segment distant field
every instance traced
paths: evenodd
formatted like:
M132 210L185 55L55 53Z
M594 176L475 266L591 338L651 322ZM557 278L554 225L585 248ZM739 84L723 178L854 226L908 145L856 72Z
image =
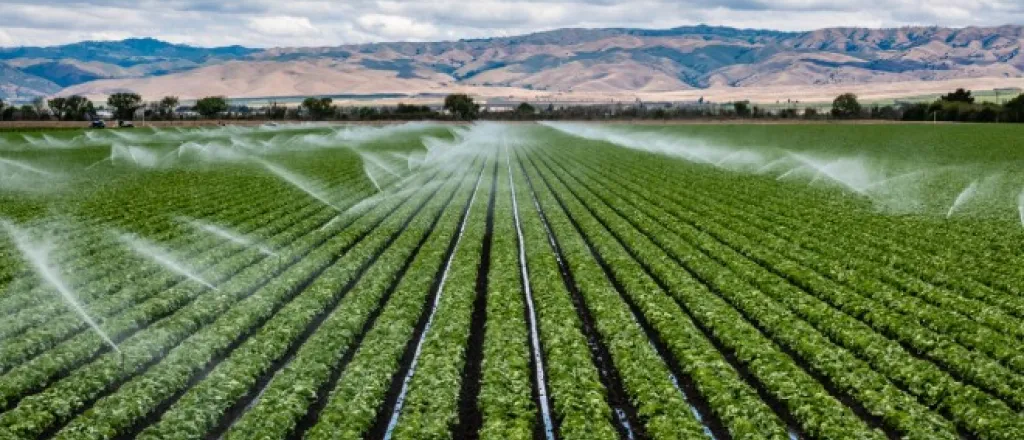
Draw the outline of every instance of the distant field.
M749 439L1024 439L1024 288L1024 152L1016 145L1024 126L955 124L765 124L649 125L568 123L451 125L417 123L381 126L301 125L0 133L0 438L80 439L490 438L501 439Z

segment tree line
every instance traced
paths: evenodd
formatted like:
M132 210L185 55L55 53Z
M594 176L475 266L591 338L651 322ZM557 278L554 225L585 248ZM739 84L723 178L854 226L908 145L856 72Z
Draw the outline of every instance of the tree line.
M83 121L96 118L99 111L108 110L117 120L133 120L139 117L149 120L210 119L326 120L386 120L447 119L470 120L479 117L480 107L466 94L453 94L445 97L444 113L433 110L428 106L399 103L396 107L338 107L330 97L307 97L298 107L291 107L272 102L266 106L258 108L242 105L232 105L225 96L211 96L198 99L192 106L182 106L178 97L168 95L157 101L145 102L140 94L128 92L110 94L105 106L97 107L87 98L77 95L47 99L37 98L30 104L19 106L8 106L0 99L0 120L42 120Z
M427 106L400 103L396 106L337 106L330 97L308 97L297 106L287 106L274 102L262 107L234 105L224 96L203 97L190 106L183 106L176 96L167 96L147 103L139 94L127 92L109 95L105 106L97 107L85 97L76 95L46 99L38 98L31 103L20 106L7 105L0 99L0 120L49 120L82 121L94 118L99 110L108 110L117 120L132 120L139 116L148 120L210 119L290 120L443 120L522 120L679 119L863 119L919 121L999 122L1024 122L1024 93L1003 103L978 102L970 90L957 89L930 103L905 103L893 105L862 105L855 94L845 92L834 99L830 108L808 107L801 109L791 105L780 108L764 107L744 101L721 104L707 103L702 99L695 104L674 105L670 104L623 103L591 105L546 106L538 107L525 102L508 111L487 111L466 94L450 94L439 111Z

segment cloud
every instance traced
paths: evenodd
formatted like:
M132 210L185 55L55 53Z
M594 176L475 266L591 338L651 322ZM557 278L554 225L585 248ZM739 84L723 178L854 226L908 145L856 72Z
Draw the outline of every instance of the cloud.
M7 32L0 28L0 47L14 45L15 41Z
M384 41L457 39L512 35L568 27L625 27L664 28L705 23L715 25L786 30L808 30L832 26L894 27L908 25L979 26L1024 23L1024 3L1019 0L567 0L480 0L468 3L463 0L349 0L342 2L323 0L1 0L0 5L0 45L54 45L89 39L121 38L126 36L153 37L175 42L209 46L236 44L258 47L311 45L325 46Z
M280 16L269 16L267 17L253 17L248 20L248 27L254 31L274 36L295 37L317 35L323 33L306 17Z
M366 14L358 18L356 22L361 30L367 33L385 38L385 39L404 40L410 39L415 40L423 40L438 37L440 31L434 25L427 23L420 23L408 17L392 15L372 14Z

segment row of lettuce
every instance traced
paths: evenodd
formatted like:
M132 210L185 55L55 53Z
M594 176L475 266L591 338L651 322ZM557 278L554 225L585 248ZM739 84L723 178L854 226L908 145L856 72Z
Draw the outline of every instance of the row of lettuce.
M210 332L210 324L223 322L230 329L230 321L223 314L230 311L244 317L247 313L241 304L259 304L260 294L287 294L289 283L302 283L301 275L322 262L324 258L335 259L340 247L328 245L342 239L362 239L355 229L343 227L353 221L331 223L338 213L307 202L314 209L292 206L291 212L272 219L265 218L260 230L269 233L268 246L281 249L276 257L270 258L255 249L245 250L227 258L211 259L211 266L200 275L218 283L218 290L210 292L196 283L178 283L141 302L129 305L129 309L101 321L103 327L121 346L121 354L109 353L94 332L70 331L68 339L18 365L0 377L4 408L12 408L0 417L5 427L22 436L30 437L55 430L88 408L101 405L102 400L115 391L123 393L131 380L144 381L149 368L184 341L200 341L199 331ZM179 347L178 351L188 359L194 354L187 349ZM277 205L288 205L290 198L277 198ZM375 225L364 221L364 232ZM353 231L352 235L338 235L342 230ZM192 359L190 365L203 367ZM252 319L260 319L260 314L252 314ZM218 347L212 344L208 349L216 351ZM104 433L90 427L91 432ZM89 412L100 412L93 407Z
M750 226L760 211L745 208L720 186L694 184L695 179L681 179L680 174L654 173L658 160L638 161L630 154L634 167L623 168L627 156L610 148L599 160L592 155L538 153L538 167L555 167L554 176L569 183L566 190L585 201L588 210L598 216L626 245L635 247L638 260L650 264L659 257L640 253L644 240L657 246L734 307L822 383L833 397L855 411L860 419L893 435L957 436L957 428L984 438L1012 438L1020 434L1018 387L1014 386L1020 379L1010 351L1021 344L1012 334L1001 337L985 327L1008 323L984 303L976 310L987 317L950 313L929 303L941 299L970 305L951 292L933 289L920 298L911 290L888 289L869 276L890 270L883 267L842 272L821 263L838 259L840 255L816 255L794 245L820 246L825 237L799 239L800 231L778 240L766 225ZM973 332L994 337L998 346L985 347L986 341L969 337ZM743 298L753 292L756 302ZM652 187L651 181L669 182ZM978 413L993 415L979 419Z
M28 324L2 324L0 333L11 341L0 364L0 429L19 437L94 438L452 438L468 425L482 438L533 438L549 426L541 409L550 407L551 438L621 438L632 434L656 438L1017 438L1024 436L1024 365L1020 301L1003 276L983 274L992 264L975 258L959 272L942 274L947 265L928 255L921 231L897 237L876 217L859 224L821 218L809 207L821 194L784 197L776 187L680 165L653 155L569 142L562 148L486 148L449 171L424 173L409 182L414 191L335 221L336 211L283 197L259 208L225 198L221 209L194 213L199 217L228 220L279 249L277 259L207 239L180 245L182 255L210 266L202 275L218 284L216 292L163 273L127 287L104 285L126 266L101 238L81 240L113 257L82 285L104 326L121 345L122 354L111 353L63 309L31 301L38 287L27 281L2 300L16 313L41 316ZM480 363L475 409L463 409L467 364ZM485 307L481 360L468 357L477 307ZM170 244L182 239L174 233L157 231ZM139 278L161 271L140 265ZM860 235L838 232L853 227Z
M10 408L23 393L44 388L54 379L77 369L92 360L106 349L104 342L60 301L50 301L42 305L53 314L36 326L24 329L22 333L7 336L3 349L3 362L0 367L1 408ZM189 306L206 292L207 288L164 270L149 276L150 267L138 266L139 271L120 275L126 279L121 289L107 295L96 297L85 295L80 297L102 328L116 341L123 341L150 325L170 318L185 306ZM270 247L282 246L327 222L334 214L320 206L296 204L290 199L278 198L277 205L265 213L246 212L239 229L258 237L266 237ZM198 241L192 234L193 248L183 248L175 254L196 254L195 259L203 261L208 269L198 273L203 278L217 284L224 282L245 268L267 259L265 254L233 245L224 245L222 239L202 235ZM110 243L120 249L122 260L130 260L122 243ZM229 206L221 213L243 212ZM16 298L16 292L4 298ZM196 250L206 248L208 252L202 253Z

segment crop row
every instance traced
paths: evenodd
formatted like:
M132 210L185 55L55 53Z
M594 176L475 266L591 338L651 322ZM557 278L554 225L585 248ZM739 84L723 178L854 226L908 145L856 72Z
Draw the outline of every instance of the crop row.
M272 296L280 302L241 304L178 346L146 373L121 386L116 393L101 400L82 416L73 420L56 438L110 438L109 433L101 436L89 435L97 430L134 438L148 416L162 420L144 435L166 438L201 438L227 407L244 394L257 378L288 352L291 342L296 341L317 321L317 315L334 307L363 273L431 198L424 197L419 201L402 207L386 218L363 239L354 241L326 268L318 269L306 280L284 277L272 280L265 288L292 293Z
M275 438L296 437L298 431L308 429L308 415L319 413L318 402L326 402L327 392L344 370L348 358L375 320L427 237L440 219L439 205L450 204L455 195L455 187L460 183L453 181L443 189L449 196L431 202L425 213L413 219L406 228L405 232L386 250L338 305L298 349L284 367L277 371L251 403L229 426L224 426L226 438L249 438L264 436ZM166 432L164 421L154 432Z
M169 274L161 266L130 251L108 231L112 242L102 245L107 248L95 250L98 261L91 265L92 257L83 257L61 269L66 274L79 274L86 270L89 274L88 279L82 279L72 287L79 301L86 305L95 316L108 316L118 313L118 304L127 305L121 297L141 294L134 280L164 277L164 286L182 277ZM0 324L0 338L7 340L30 329L47 323L52 320L72 313L67 304L60 300L57 293L48 287L10 294L34 299L34 305L23 307L9 315L8 319ZM179 236L182 247L169 244L180 260L191 261L208 253L216 255L214 259L221 259L237 251L239 247L226 244L224 240L202 235L197 237L193 235L187 240L181 240L188 234L173 234ZM251 206L244 212L245 203L238 202L236 206L224 213L241 221L240 226L253 225L252 220L258 218L266 219L268 213ZM295 203L285 203L274 211L288 212L303 207ZM164 243L164 236L172 235L168 233L146 239L153 242ZM253 231L239 228L239 233L248 233Z
M894 268L919 278L932 285L950 290L964 296L998 304L1019 318L1024 317L1019 289L1016 282L1024 273L1014 240L1006 240L1003 232L994 224L984 228L972 227L970 222L939 222L913 217L879 216L873 212L857 212L831 216L811 215L810 209L829 209L821 206L821 198L810 198L800 192L788 192L783 196L772 186L760 185L755 181L729 185L695 185L695 189L708 188L716 195L744 204L746 210L763 213L781 223L798 224L810 232L828 233L829 241L837 239L861 245L858 255L878 261L885 261ZM667 171L666 165L655 159L647 161L646 172L655 169ZM721 176L700 180L721 180Z
M850 348L863 359L867 360L875 367L886 366L881 370L891 374L916 394L938 383L945 383L956 388L959 384L948 379L941 379L943 373L908 356L900 347L874 333L871 329L843 315L839 315L825 303L809 300L786 284L781 278L775 279L760 272L764 269L749 265L746 259L739 256L725 259L730 252L726 249L715 250L715 244L692 234L684 235L704 247L725 264L735 269L737 273L754 283L799 314L831 338ZM998 412L999 404L990 400L984 404L985 398L969 388L959 388L947 400L958 403L943 406L947 412L956 407L961 411L969 411L971 402ZM841 301L842 290L819 289L811 292L820 295L832 295L825 300ZM707 225L712 223L706 214L699 219L692 217L680 219ZM747 256L758 255L758 248L745 248L741 250ZM801 280L806 280L808 274L802 272L803 276L795 275L788 277L799 284ZM666 223L667 218L661 217L658 222L669 225L678 230L680 222ZM923 372L929 372L928 380L913 381ZM872 311L869 316L879 316L879 309L863 309ZM923 401L930 406L935 404L933 397ZM892 321L894 326L900 325L900 319ZM778 261L774 261L781 267L789 267ZM656 200L667 195L662 195L651 198ZM863 312L854 316L866 316ZM911 324L905 321L903 327ZM970 402L962 400L970 397ZM897 419L889 415L889 420ZM674 209L671 205L665 209ZM851 304L847 298L845 304ZM977 425L974 429L983 429ZM637 217L631 212L633 219ZM766 265L771 263L762 261Z
M550 397L556 432L559 438L568 439L587 438L617 438L618 434L612 422L613 412L607 401L606 392L596 367L592 361L581 321L560 276L556 256L552 251L538 212L527 208L533 205L525 178L518 169L513 172L511 158L507 158L513 199L513 213L520 231L520 261L524 275L524 286L534 301L543 365L533 365L542 371Z
M513 213L512 195L509 176L509 167L499 163L494 188L492 245L489 264L491 269L487 274L484 320L476 330L483 330L482 362L475 408L468 408L469 412L478 411L477 420L460 420L462 432L452 434L464 434L468 438L474 434L484 439L532 440L539 413L538 405L534 402L528 331L524 314L526 307L522 282L518 268L518 243Z
M47 239L60 244L58 251L52 253L50 262L67 274L75 275L70 280L70 287L75 290L80 301L86 303L122 286L123 282L109 274L142 269L152 272L158 270L155 264L138 257L126 258L122 245L113 233L116 223L83 221L67 222L56 221L46 225L46 229L55 228L55 234L47 234ZM31 318L36 312L55 305L56 295L48 285L40 284L36 276L28 274L7 285L0 303L3 313L15 319L6 322L21 325L22 318ZM178 214L198 217L204 217L218 211L211 206L227 206L230 211L246 208L230 190L225 189L223 197L214 201L215 205L205 205L195 210L183 210ZM172 230L156 230L156 226L165 227L166 223L161 221L151 221L133 228L162 242L176 233ZM0 337L7 337L13 330L3 329ZM126 226L131 222L126 216L119 225ZM97 287L87 287L91 282Z
M78 281L72 285L80 301L87 304L94 298L104 298L125 286L128 273L141 278L160 272L160 266L149 260L125 253L121 242L110 232L117 227L106 222L94 223L92 232L81 233L76 236L92 238L91 242L80 244L71 243L62 247L54 263L59 264L69 273L81 273L87 276L73 278ZM162 204L156 203L146 207L152 210L145 215L125 216L120 226L159 242L169 242L173 249L187 243L193 252L182 254L186 260L211 248L197 246L192 239L196 231L189 226L168 224L162 219L153 221L153 208L166 212L169 216L208 217L216 213L218 218L231 219L238 217L240 212L262 208L266 209L266 203L255 203L252 197L244 195L252 194L271 203L280 203L281 199L299 201L282 197L295 189L278 186L271 190L263 189L256 193L244 186L228 186L217 199L203 201L199 210L173 210ZM5 309L10 313L20 309L16 319L10 320L21 328L36 322L50 309L63 303L44 300L55 296L44 286L37 286L30 289L18 289L12 286L11 291L4 298ZM79 230L88 230L87 225L79 225ZM8 335L8 331L3 331L0 336ZM35 303L37 307L25 307Z
M241 300L246 304L259 304L268 295L294 294L286 288L271 289L267 283L277 278L278 283L300 283L310 274L322 269L339 256L338 252L362 238L398 206L396 201L383 203L361 218L355 219L351 227L339 226L316 231L311 234L280 238L282 242L273 245L291 244L278 251L280 258L267 259L246 268L220 287L217 292L202 296L177 312L134 335L121 344L121 355L107 354L62 379L39 394L24 398L18 407L0 416L0 426L27 436L53 429L74 415L88 402L92 402L117 386L121 382L159 360L161 356L200 328L213 321ZM38 381L46 381L60 373L63 363L60 357L41 356L0 378L0 386L6 400L17 398L27 391L39 387ZM311 218L309 226L320 224L322 220ZM70 343L67 348L73 351L75 343ZM75 402L69 406L58 402ZM342 229L344 234L335 235Z
M497 167L496 161L492 158L485 168L488 175L483 176L473 203L461 227L457 244L445 267L433 305L433 310L422 331L409 368L389 421L390 436L397 439L420 438L445 438L450 436L452 428L458 421L458 405L463 378L462 373L467 362L468 343L475 299L478 294L477 287L488 217Z
M188 292L187 302L207 289L201 285L176 274L166 273L140 280L135 288L125 291L123 295L114 295L108 299L96 301L89 310L96 322L102 325L109 319L122 319L154 304L165 301L180 291ZM44 352L87 328L86 324L76 315L65 313L44 326L40 326L6 342L0 350L0 371L6 371ZM269 217L258 217L253 220L267 225L271 232L277 234L310 217L325 219L325 213L321 207L310 207L277 218ZM199 267L215 267L224 261L233 260L234 255L244 252L240 250L232 253L217 253L191 263ZM268 257L261 253L250 253L247 258L238 262L239 268ZM136 322L141 326L160 318L163 314L153 314L151 310L142 320ZM199 275L215 285L224 279L214 278L203 271ZM221 239L210 237L205 237L197 242ZM165 306L162 310L174 311ZM176 300L170 303L181 305Z
M376 427L382 433L387 423L387 393L405 378L400 372L405 355L414 342L416 333L422 330L434 298L438 293L441 278L450 255L458 243L459 231L464 224L475 199L484 172L472 172L475 184L463 187L452 206L460 208L444 210L437 227L419 251L384 307L374 325L362 340L337 383L330 392L326 406L320 412L315 424L305 433L308 439L361 438Z
M744 377L730 363L684 312L622 247L616 240L601 239L583 231L599 231L602 227L577 201L554 193L549 193L565 211L575 227L593 250L595 256L608 270L608 276L613 278L634 310L634 315L650 329L652 339L679 372L677 380L689 385L687 395L691 400L691 404L701 407L705 421L710 426L723 425L729 433L716 432L717 438L787 438L787 428L775 413L758 395L757 391L744 381ZM536 184L552 190L552 183L543 175Z
M824 385L791 358L790 354L798 349L821 359L824 347L817 340L799 335L789 320L756 290L732 284L736 278L707 261L681 252L680 248L664 248L654 239L667 237L643 234L629 222L635 220L611 217L595 210L596 217L606 222L605 226L673 297L685 309L743 363L769 392L786 405L785 409L808 435L841 438L873 438L880 435L826 390ZM821 363L817 368L827 368L839 376L840 366L833 363ZM772 335L786 343L780 347L768 337ZM588 236L599 236L599 231L584 231Z
M654 438L692 438L704 435L704 427L691 413L690 406L664 360L659 355L625 301L621 297L596 260L585 242L548 192L536 190L538 175L527 172L525 176L533 194L535 206L550 237L552 247L566 277L566 284L571 292L575 291L577 308L584 321L590 321L601 339L589 345L604 348L598 356L611 358L604 374L615 379L603 381L613 394L619 386L624 388L628 398L620 411L635 412L632 429ZM630 402L643 402L633 409Z
M80 333L10 371L0 378L0 400L6 409L22 397L41 391L51 382L72 373L76 369L108 351L102 339L92 331ZM168 319L173 319L180 309L187 310L220 295L200 295L208 289L196 284L184 284L164 292L160 297L104 322L103 329L113 340L121 342L147 328L150 323L157 325ZM254 258L259 258L262 254L254 250L223 261L204 273L206 277L219 279L231 276L244 268ZM304 220L291 231L280 234L272 244L283 245L304 235L304 231L315 228L319 219L313 218ZM265 259L261 264L269 270Z
M872 426L879 426L885 422L875 418L879 416L879 408L886 409L885 402L897 402L898 407L905 408L902 417L887 419L902 421L903 425L893 426L889 429L905 432L930 426L932 431L950 430L948 424L944 427L940 418L903 395L882 376L867 368L856 359L818 334L808 330L805 323L788 316L789 312L770 302L766 302L760 306L780 316L785 316L789 323L786 327L793 333L788 333L765 326L765 331L803 361L804 369L813 373L823 382L832 394ZM735 297L738 291L748 291L763 295L773 295L777 291L764 284L747 284L750 268L738 272L733 263L743 263L743 259L724 259L702 253L683 240L673 239L673 232L658 224L665 221L664 217L648 217L645 212L630 209L628 222L641 231L649 234L656 243L675 255L686 255L686 266L717 292L722 292L726 298ZM619 198L611 201L611 216L626 202ZM805 341L798 340L796 334L797 330L805 332ZM786 301L795 301L790 298L782 298L783 303L789 305ZM733 299L742 310L744 304ZM832 363L826 363L821 359L830 359ZM779 296L768 296L780 300ZM829 358L822 357L827 353Z
M999 396L1012 406L1019 407L1019 376L978 353L966 350L949 339L937 326L949 325L954 333L968 333L987 334L972 321L965 321L947 312L917 302L914 296L895 291L856 272L847 272L840 280L821 266L821 260L792 249L787 242L776 239L767 229L752 229L733 220L745 215L737 210L714 214L710 213L706 203L698 200L693 202L677 201L676 206L701 211L695 214L677 213L685 220L713 234L714 223L725 224L732 223L733 230L742 231L743 235L726 232L741 252L770 268L778 267L780 271L790 270L799 271L799 267L785 261L779 253L789 256L809 267L818 267L819 273L838 282L844 282L858 292L852 292L829 282L816 273L806 271L785 273L779 275L790 279L796 285L819 296L828 295L834 291L841 292L857 303L843 302L840 307L875 327L881 332L899 341L914 355L931 360L952 373L960 380L965 379ZM1016 341L1003 339L999 335L989 334L989 338L1006 347L1005 359L1016 360ZM1003 347L991 347L985 351L998 353ZM715 223L699 221L710 216L716 219ZM969 346L974 347L986 344L983 340ZM893 311L899 311L906 315L895 315Z
M850 270L865 271L882 282L915 295L934 305L958 314L964 319L975 320L995 330L1020 339L1024 338L1024 331L1015 323L1024 316L1024 301L1018 295L999 292L963 277L956 279L950 278L950 268L929 263L934 254L925 247L914 244L914 249L893 249L892 243L876 244L878 231L888 229L873 222L854 225L828 223L815 216L797 217L790 212L784 215L785 206L761 210L761 216L748 216L750 221L771 229L775 235L781 234L798 238L801 247L836 259L841 248L844 258L837 260ZM745 200L743 194L732 194L728 191L710 191L694 188L704 197L729 206ZM1006 264L988 271L1005 275L1007 268L1014 269L1018 264ZM824 241L838 242L840 246L821 246ZM886 261L886 265L878 265L875 261ZM939 238L932 241L941 242L947 241Z
M161 289L174 284L178 276L167 276L151 279L129 292L160 292L149 298L138 297L130 302L116 296L108 301L112 307L130 308L113 317L116 324L109 326L104 323L104 309L93 305L91 311L108 330L115 341L120 341L139 329L170 314L193 300L205 290L202 285L191 283L180 284L166 290ZM73 319L65 319L27 334L3 348L13 366L83 329L85 324L75 316L69 316ZM258 230L265 234L275 235L297 224L305 225L309 229L302 230L300 235L323 224L334 214L317 203L287 215L273 218L273 212L255 219L256 224L266 225ZM226 260L208 259L212 269L199 274L212 282L220 283L224 276L235 272L266 257L263 253L246 253L243 257L235 256ZM102 341L92 338L89 344L71 344L73 355L68 354L67 350L56 355L66 360L63 370L67 371L104 348ZM219 238L206 237L205 240L219 240ZM114 332L110 328L119 329Z
M713 214L717 224L734 223L728 227L737 233L728 235L730 244L762 265L774 268L796 285L819 296L838 291L855 300L857 305L839 306L853 316L858 316L881 333L899 342L916 356L929 360L949 371L959 381L968 382L997 396L1017 410L1024 402L1024 379L1019 374L1022 346L1015 338L999 333L963 316L924 302L913 291L897 290L871 276L881 276L879 267L869 266L847 271L840 277L837 270L825 263L828 259L791 245L803 241L798 238L782 240L769 233L770 229L753 228L731 221L740 214L719 213ZM708 218L709 213L702 212L688 217L702 216ZM834 247L854 252L837 242ZM973 314L982 314L985 310L978 308ZM872 315L865 315L867 310L873 310ZM693 209L702 209L696 204Z
M77 205L73 205L73 212L68 214L75 221L57 229L57 235L47 235L61 244L61 250L52 256L53 262L62 267L74 264L84 257L102 262L104 251L117 250L116 241L109 233L110 228L130 228L133 232L163 240L170 237L167 223L163 218L153 222L154 215L170 214L204 217L223 210L223 205L230 205L239 200L238 195L242 193L273 200L275 195L282 194L289 189L279 186L270 191L250 182L251 178L232 181L222 176L213 179L209 188L202 190L202 203L196 203L199 198L192 179L173 178L166 186L150 185L144 193L146 197L129 197L125 201L125 195L115 191L96 194ZM35 276L18 278L8 286L9 292L21 292L41 288ZM23 298L12 304L7 302L13 299L5 296L0 302L0 308L6 312L17 310ZM66 223L57 221L47 225L47 231L55 225ZM147 222L138 222L139 218L147 218Z
M172 436L176 438L209 435L219 436L227 431L229 436L254 428L262 435L275 434L281 438L294 429L317 394L302 391L318 388L332 371L329 359L337 359L358 336L354 329L345 325L356 326L377 308L387 280L401 276L402 269L394 263L416 249L414 243L423 233L424 226L436 220L438 212L451 197L456 182L452 182L440 192L451 194L431 200L439 185L427 184L420 195L413 195L413 200L422 200L419 210L425 210L412 217L399 213L374 233L374 237L349 253L376 246L374 257L364 263L358 279L349 275L350 268L336 265L308 288L318 296L330 299L303 304L294 302L287 307L302 315L302 320L274 319L281 324L275 327L273 320L254 340L250 339L231 357L166 413L158 424L142 432L142 438ZM395 225L399 218L405 218L405 224ZM386 243L378 242L386 237Z

